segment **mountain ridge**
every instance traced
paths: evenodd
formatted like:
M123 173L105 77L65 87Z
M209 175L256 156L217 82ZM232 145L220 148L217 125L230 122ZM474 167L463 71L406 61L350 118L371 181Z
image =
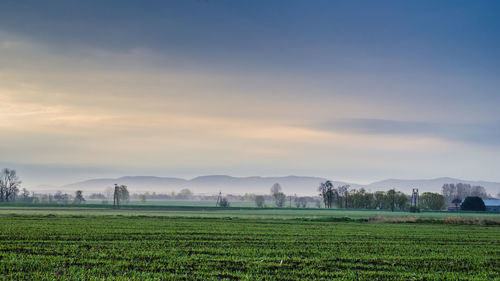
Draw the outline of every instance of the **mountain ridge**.
M115 178L105 178L91 179L61 186L60 189L64 190L73 191L77 189L81 189L87 192L103 192L106 187L111 187L115 184L124 184L128 186L131 192L153 192L162 193L177 192L183 188L187 188L196 193L207 194L215 194L219 192L236 194L253 193L267 194L274 183L280 183L284 192L288 194L309 195L313 195L317 194L317 188L321 182L328 180L322 177L289 175L289 176L266 177L260 176L238 177L226 175L205 175L186 179L178 177L143 176L126 176ZM347 184L356 189L363 188L372 192L381 190L385 191L392 188L409 194L413 188L419 188L420 193L427 192L440 192L443 184L448 183L463 183L484 186L488 193L495 196L500 190L500 183L485 181L477 181L465 180L448 177L439 177L431 179L395 179L391 178L366 184L360 184L341 181L332 181L335 186Z

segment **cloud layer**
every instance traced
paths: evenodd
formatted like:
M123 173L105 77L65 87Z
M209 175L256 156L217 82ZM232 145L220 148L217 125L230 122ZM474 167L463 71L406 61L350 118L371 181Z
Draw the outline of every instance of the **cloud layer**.
M4 1L0 6L0 153L3 163L37 176L27 176L30 185L40 181L66 183L57 178L60 173L85 176L99 175L146 174L187 177L210 173L240 175L275 175L302 174L365 182L387 177L422 177L449 176L500 181L494 168L500 163L499 69L498 3L483 6L463 2L452 7L440 1L408 5L389 1L380 6L366 3L362 6L345 2L253 2L249 3L200 1L130 3L49 1L45 3L16 1Z

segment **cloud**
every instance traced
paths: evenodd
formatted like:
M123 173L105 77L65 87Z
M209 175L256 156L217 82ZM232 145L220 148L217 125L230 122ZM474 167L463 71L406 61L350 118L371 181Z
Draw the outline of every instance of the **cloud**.
M27 6L21 1L0 2L0 153L4 162L60 166L123 167L122 171L169 171L187 169L192 177L208 171L242 175L282 173L307 173L324 176L340 174L359 179L368 175L373 179L389 176L439 176L480 177L475 175L497 175L483 166L498 167L500 119L497 109L499 103L498 60L497 12L493 9L470 14L468 7L480 5L460 3L450 12L449 5L433 4L441 9L427 9L428 4L408 6L391 3L360 5L336 2L312 3L280 1L245 2L227 1L153 1L146 4L132 1L119 4L100 1L71 2L63 1L34 2Z
M462 142L492 145L500 145L500 122L480 123L451 123L423 122L394 120L372 119L342 119L320 125L319 128L327 130L340 131L373 135L384 135L388 136L395 135L401 135L421 137L430 137L439 138L454 142Z

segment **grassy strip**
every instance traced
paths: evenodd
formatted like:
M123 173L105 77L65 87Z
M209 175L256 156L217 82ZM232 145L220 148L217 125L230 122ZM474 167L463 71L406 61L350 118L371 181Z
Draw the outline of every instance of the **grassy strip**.
M123 210L187 210L185 211L194 210L207 210L205 211L214 210L278 210L285 211L283 210L303 211L321 211L342 212L346 211L365 212L382 212L393 213L388 210L358 209L336 209L314 208L300 208L288 207L284 208L272 207L261 208L255 207L229 207L221 208L223 207L174 205L141 205L131 204L129 205L123 205L118 209ZM15 208L19 207L34 208L49 208L80 209L116 209L110 204L67 204L31 203L9 202L2 202L0 205L0 209L10 207ZM458 212L442 211L423 211L420 213L451 214L500 214L499 212L477 211L462 211ZM404 211L396 211L399 213L408 213Z
M438 218L401 217L388 217L380 216L367 218L339 217L330 216L322 217L311 217L287 218L249 218L226 216L228 217L213 217L191 216L187 217L181 216L169 216L169 217L154 215L147 215L127 216L118 214L114 215L100 215L94 217L113 217L136 218L149 218L170 219L174 218L181 219L200 219L210 221L224 220L247 221L281 221L286 220L302 222L334 222L371 223L399 223L404 224L408 223L415 224L441 224L464 225L495 226L500 226L500 219L474 218L460 218L456 217ZM55 217L78 218L93 217L93 215L59 214L34 215L32 214L4 214L0 216L23 217Z
M375 217L368 219L369 222L373 222L398 223L410 223L443 224L471 225L494 226L500 226L500 219L473 218L459 218L455 217L439 218L428 218L406 217Z
M500 219L471 218L458 218L454 217L440 218L429 218L407 217L390 217L376 216L378 217L364 218L338 217L303 218L298 218L294 220L300 221L317 222L352 222L363 223L367 222L374 223L411 223L434 224L445 224L468 225L495 226L500 226Z

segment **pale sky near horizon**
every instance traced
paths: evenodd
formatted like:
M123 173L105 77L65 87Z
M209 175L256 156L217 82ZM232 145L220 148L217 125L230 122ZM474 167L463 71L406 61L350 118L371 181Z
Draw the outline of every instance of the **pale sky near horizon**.
M364 183L387 178L429 178L445 176L474 180L500 181L500 78L500 3L496 1L121 1L16 1L0 2L0 166L15 168L28 185L68 183L93 177L112 177L126 175L148 175L190 177L209 174L248 176L308 175Z

